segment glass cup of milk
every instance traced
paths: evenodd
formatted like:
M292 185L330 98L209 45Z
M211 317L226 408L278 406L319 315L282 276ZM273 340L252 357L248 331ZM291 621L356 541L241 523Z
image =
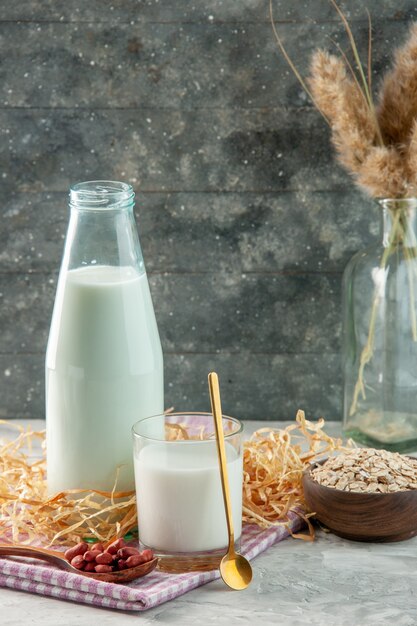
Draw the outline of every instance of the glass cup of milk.
M142 547L150 548L161 558L160 567L166 571L186 571L194 569L212 569L218 566L220 557L225 554L228 544L228 535L221 483L213 414L190 412L153 416L140 421L133 426L134 463L140 542ZM235 418L223 416L227 462L235 537L235 548L239 551L242 526L242 487L243 473L242 438L243 424Z

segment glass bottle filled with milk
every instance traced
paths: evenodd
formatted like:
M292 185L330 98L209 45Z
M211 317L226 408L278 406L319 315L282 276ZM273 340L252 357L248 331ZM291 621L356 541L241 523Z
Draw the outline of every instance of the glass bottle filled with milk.
M47 480L49 493L70 489L93 489L109 491L116 485L117 491L134 489L134 476L131 443L131 427L137 420L163 412L163 359L160 340L134 217L134 193L130 185L121 182L93 181L76 184L70 190L70 218L52 318L46 357L46 396Z

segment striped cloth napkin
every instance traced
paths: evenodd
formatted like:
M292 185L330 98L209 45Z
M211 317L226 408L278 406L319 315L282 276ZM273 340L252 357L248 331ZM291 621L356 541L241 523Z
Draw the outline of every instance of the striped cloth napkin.
M26 561L8 558L0 558L0 587L7 587L47 596L113 609L141 611L154 607L173 599L197 587L220 577L219 571L199 572L180 574L170 574L154 571L142 578L125 585L106 583L63 571L51 565L38 561ZM275 543L289 536L289 531L283 526L264 530L252 525L247 525L243 528L241 551L250 560ZM297 532L303 524L300 518L296 517L289 523L293 532Z

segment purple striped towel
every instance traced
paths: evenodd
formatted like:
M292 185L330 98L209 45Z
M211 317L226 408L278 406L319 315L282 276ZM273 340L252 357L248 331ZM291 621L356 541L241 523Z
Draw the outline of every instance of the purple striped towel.
M145 577L124 585L103 582L66 572L48 564L33 561L29 563L19 559L0 558L0 587L7 587L47 596L103 607L123 610L142 611L159 605L221 576L218 571L200 572L181 574L168 574L154 571ZM288 537L289 531L283 526L264 530L252 525L245 525L242 536L242 553L250 560L278 541ZM295 533L303 524L302 520L296 516L291 522L291 528Z

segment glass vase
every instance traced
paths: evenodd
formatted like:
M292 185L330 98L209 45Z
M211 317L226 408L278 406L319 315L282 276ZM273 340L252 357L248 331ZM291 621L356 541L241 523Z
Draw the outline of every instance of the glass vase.
M386 199L379 201L381 209L381 238L380 242L354 255L345 270L343 281L343 362L344 384L344 432L356 441L371 446L396 451L407 451L417 448L417 246L416 223L417 199Z

